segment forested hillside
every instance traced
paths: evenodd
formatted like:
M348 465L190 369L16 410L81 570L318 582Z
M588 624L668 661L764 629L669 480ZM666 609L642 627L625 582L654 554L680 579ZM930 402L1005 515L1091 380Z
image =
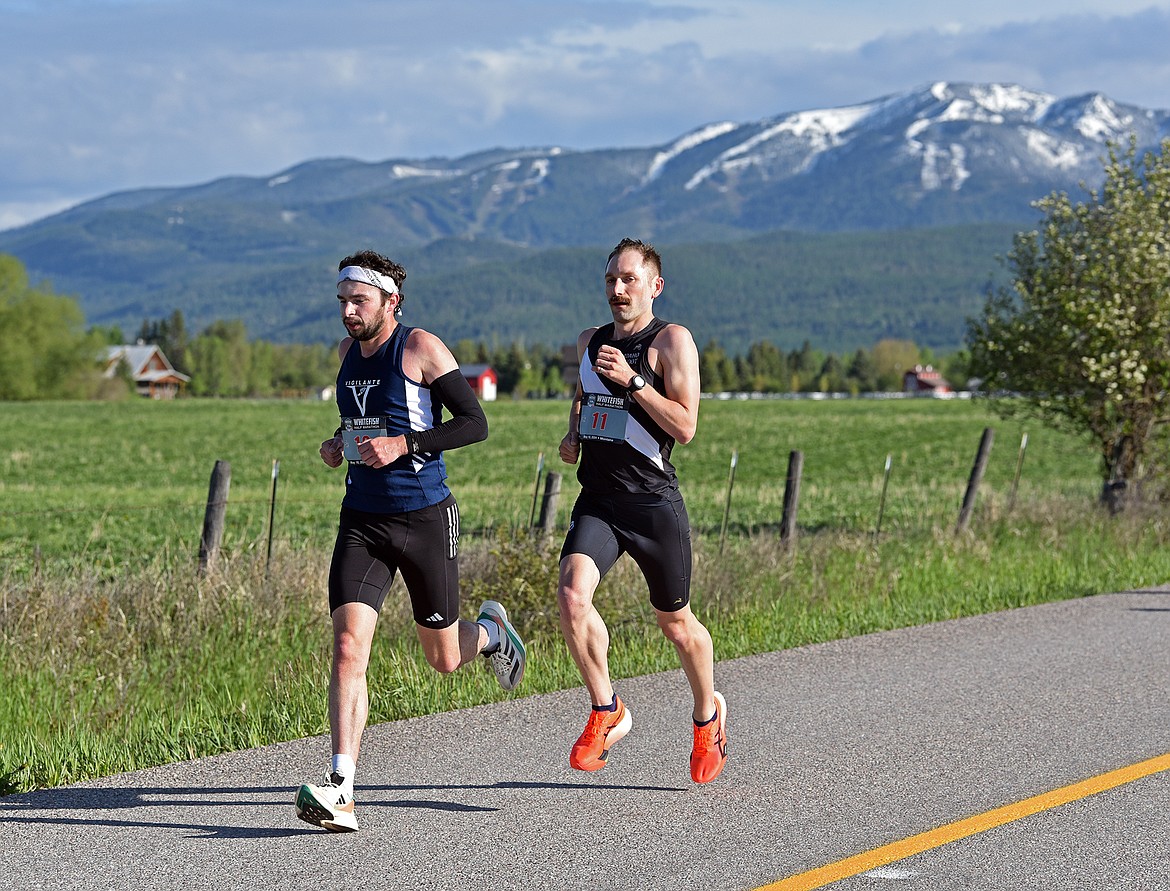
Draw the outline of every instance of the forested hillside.
M940 352L961 347L967 317L981 309L989 283L1003 275L999 260L1010 248L1014 226L988 224L940 229L828 234L775 233L729 244L709 243L662 247L666 288L656 308L658 315L691 327L699 344L716 341L731 353L742 353L755 341L767 340L788 351L807 342L826 352L847 353L887 338L906 339ZM563 249L537 252L516 252L505 261L489 260L459 269L437 268L424 257L407 281L406 319L457 339L554 344L571 342L579 329L608 319L602 282L606 249ZM283 340L335 339L340 329L329 304L272 333Z

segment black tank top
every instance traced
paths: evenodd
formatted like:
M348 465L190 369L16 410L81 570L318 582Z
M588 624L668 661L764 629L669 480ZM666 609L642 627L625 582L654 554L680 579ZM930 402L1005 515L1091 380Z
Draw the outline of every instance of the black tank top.
M675 467L668 461L675 442L632 397L627 397L628 418L623 442L582 441L580 463L577 475L584 491L598 494L666 494L678 488ZM668 323L655 317L648 326L630 337L615 339L613 322L601 327L595 332L581 361L580 380L583 392L619 396L627 395L621 387L600 376L592 370L600 347L608 343L621 350L631 368L645 379L648 386L665 395L665 381L651 369L647 356L649 348L654 339Z

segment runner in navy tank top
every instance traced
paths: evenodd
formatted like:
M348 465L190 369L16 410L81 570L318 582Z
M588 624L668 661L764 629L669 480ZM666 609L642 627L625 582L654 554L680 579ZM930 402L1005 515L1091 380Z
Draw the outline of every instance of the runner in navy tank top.
M605 767L611 747L628 733L632 725L631 712L613 690L608 667L609 630L592 602L598 583L623 553L628 553L643 572L659 627L676 648L693 696L693 741L689 768L693 781L704 784L718 777L726 762L726 701L714 688L713 647L710 635L690 609L691 546L689 522L670 455L676 442L688 443L696 431L700 391L697 349L687 328L655 318L652 304L664 288L659 254L650 244L626 238L610 252L605 273L606 294L614 322L582 332L578 339L579 381L559 455L568 464L579 464L578 477L582 487L561 553L558 599L562 631L594 706L584 730L570 751L570 766L590 772Z
M346 487L329 575L329 599L334 641L328 700L333 759L324 784L302 784L295 799L297 817L333 832L356 831L353 781L368 709L366 672L379 612L395 575L400 571L410 597L417 635L429 664L438 672L451 672L483 653L503 688L513 690L523 677L527 653L501 604L486 600L475 622L460 618L458 560L459 518L457 504L447 485L442 450L469 445L487 437L487 422L478 401L448 348L432 333L399 324L405 268L372 251L364 251L340 261L336 294L348 336L340 343L337 397L340 426L320 447L321 458L330 468L347 464Z

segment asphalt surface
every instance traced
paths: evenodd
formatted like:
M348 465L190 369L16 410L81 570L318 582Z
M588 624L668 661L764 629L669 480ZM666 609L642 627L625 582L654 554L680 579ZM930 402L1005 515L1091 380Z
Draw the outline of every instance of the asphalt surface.
M689 696L681 670L621 681L618 688L633 714L633 730L598 774L571 771L566 755L587 714L583 688L373 727L366 734L357 781L358 833L334 836L296 821L291 800L300 782L317 779L327 764L328 739L319 737L127 774L69 787L0 799L0 889L311 888L544 889L753 889L965 818L1170 752L1170 708L1167 703L1170 588L1105 595L878 634L719 663L715 678L728 703L731 759L721 778L702 788L689 781ZM1162 772L835 882L834 889L1170 889L1170 772Z

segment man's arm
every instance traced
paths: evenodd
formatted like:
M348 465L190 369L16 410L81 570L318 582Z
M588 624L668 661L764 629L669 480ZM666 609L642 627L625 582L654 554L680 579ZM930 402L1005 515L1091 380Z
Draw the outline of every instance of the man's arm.
M569 464L576 464L579 458L580 450L579 427L580 408L583 395L583 390L579 379L574 394L570 407L568 431L560 443L559 452L562 462ZM585 330L578 336L577 345L578 367L591 339L598 328L594 327Z
M321 443L319 453L322 459L328 466L336 468L341 465L343 458L343 441L339 427L333 437ZM340 341L338 348L339 362L343 361L349 348L353 342L352 338L347 336Z
M430 430L413 432L403 435L374 438L359 444L358 448L365 464L376 467L387 466L407 454L444 451L484 440L488 434L488 425L479 401L460 371L453 355L438 337L420 329L412 331L403 356L403 371L430 386L433 392L453 416Z
M685 444L692 440L696 432L700 397L699 361L697 348L688 329L680 325L668 325L655 339L653 347L657 347L666 392L665 397L650 387L645 387L634 394L634 398L664 430L678 442Z

